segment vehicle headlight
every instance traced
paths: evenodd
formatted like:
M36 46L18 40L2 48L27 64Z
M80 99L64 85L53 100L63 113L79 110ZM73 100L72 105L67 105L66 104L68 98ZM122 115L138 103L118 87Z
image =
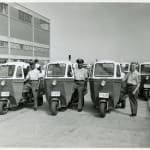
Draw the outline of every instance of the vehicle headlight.
M148 77L147 75L145 79L148 80L149 79L149 75Z
M106 85L106 81L104 80L101 81L101 86L105 86Z
M57 82L56 80L53 80L52 83L53 86L56 86Z
M4 80L1 81L1 86L5 86L6 85L6 81Z

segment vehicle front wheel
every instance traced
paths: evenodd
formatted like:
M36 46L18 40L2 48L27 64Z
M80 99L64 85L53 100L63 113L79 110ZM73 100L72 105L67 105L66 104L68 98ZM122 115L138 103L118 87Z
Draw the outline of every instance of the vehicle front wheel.
M99 106L100 117L103 117L104 118L106 114L106 103L101 103L100 101Z
M144 91L144 97L145 101L148 101L149 97L148 95L149 91Z
M121 108L125 108L126 106L126 101L124 99L121 103Z
M44 97L40 96L38 98L38 106L42 106L43 104L43 98Z
M51 113L52 115L56 115L57 113L57 106L58 102L56 101L52 101L51 104Z
M7 103L6 101L0 101L0 115L3 115L7 113L8 112Z

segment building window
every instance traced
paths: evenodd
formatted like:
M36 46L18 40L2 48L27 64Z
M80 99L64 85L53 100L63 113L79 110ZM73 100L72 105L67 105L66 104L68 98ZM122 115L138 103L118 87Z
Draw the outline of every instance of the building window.
M8 59L4 58L0 58L0 64L5 63L6 63Z
M49 49L48 48L36 47L35 46L35 50L37 51L46 52L44 51L49 51Z
M19 13L19 19L23 21L31 24L32 22L32 15L30 15L20 10L18 11Z
M41 29L48 30L49 30L49 23L47 23L47 22L40 19L40 25Z
M15 43L11 43L11 48L14 49L20 49L20 44Z
M21 44L15 43L11 43L11 48L13 49L26 50L33 50L33 46Z
M24 48L24 45L23 44L19 44L21 50L25 49Z
M33 46L28 45L24 45L24 50L33 50Z
M8 4L2 3L0 3L0 13L6 15L8 14Z
M4 41L0 41L0 47L8 47L8 42Z

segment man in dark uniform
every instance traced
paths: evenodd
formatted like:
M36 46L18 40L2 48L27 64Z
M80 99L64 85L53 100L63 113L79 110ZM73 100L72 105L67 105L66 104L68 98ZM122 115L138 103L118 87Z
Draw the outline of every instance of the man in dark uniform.
M84 68L83 67L84 60L82 59L78 59L76 60L77 64L77 69L76 67L74 71L75 81L75 85L74 90L77 90L78 94L78 111L82 111L84 102L84 93L87 89L87 83L88 73L86 69Z
M131 109L131 113L130 116L132 117L137 115L138 104L137 99L138 91L140 84L140 76L138 72L136 66L137 68L137 64L133 62L132 62L130 67L130 71L125 77L123 80L126 82L126 87L124 92L123 90L121 94L127 94L129 97L130 105Z

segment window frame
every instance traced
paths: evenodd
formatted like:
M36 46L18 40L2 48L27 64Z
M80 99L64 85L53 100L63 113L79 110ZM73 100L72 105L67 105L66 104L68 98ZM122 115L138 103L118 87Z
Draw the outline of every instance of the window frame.
M1 9L0 14L4 15L8 15L8 4L4 3L0 3L0 8L1 6L0 11Z
M0 39L0 48L4 48L8 47L8 42L6 41L1 41Z
M116 77L121 77L121 71L119 65L117 63L116 72ZM119 76L118 74L119 72Z
M67 72L67 77L72 78L73 77L73 73L72 66L70 65L68 65ZM70 72L70 75L72 76L69 76L69 72ZM70 69L71 70L69 70L69 69Z
M32 20L33 16L21 10L18 10L18 19L26 23L31 24L32 24Z
M22 67L20 66L18 66L16 70L16 78L23 78L23 76ZM17 75L18 71L19 68L20 70L19 74L20 72L21 74L21 76L19 76Z

